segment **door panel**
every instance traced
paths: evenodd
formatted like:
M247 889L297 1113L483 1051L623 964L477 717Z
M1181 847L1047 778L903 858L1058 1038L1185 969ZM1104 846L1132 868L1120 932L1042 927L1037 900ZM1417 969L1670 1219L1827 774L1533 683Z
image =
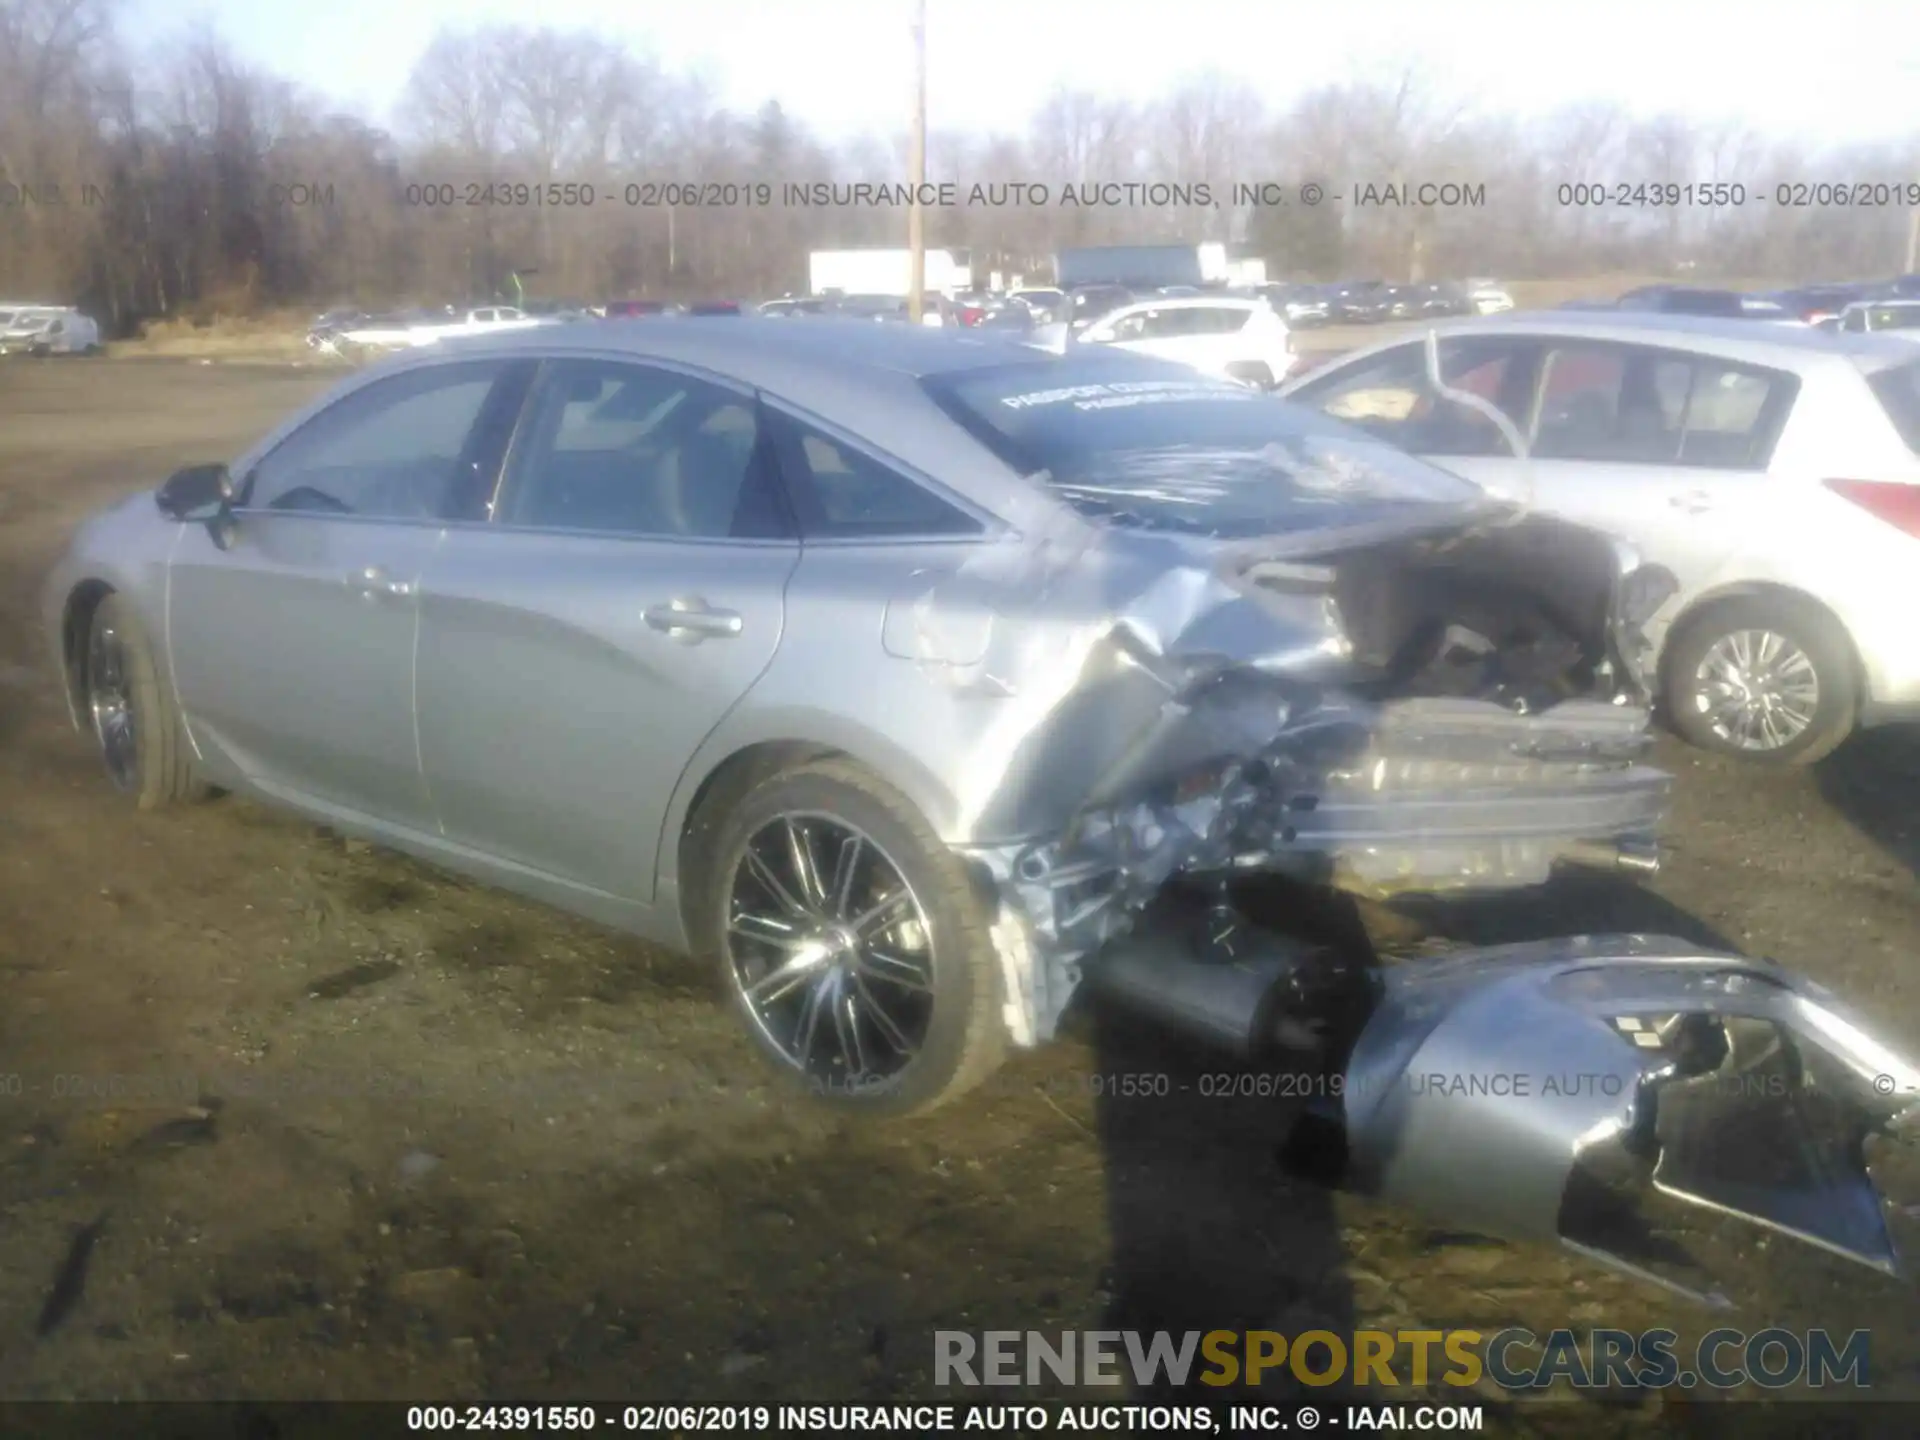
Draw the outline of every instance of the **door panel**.
M172 553L169 570L168 645L183 708L199 744L215 746L261 788L416 829L433 828L414 737L413 678L420 581L448 519L480 512L531 365L487 360L434 365L378 380L346 395L295 430L244 475L231 548L219 550L204 527L189 527Z
M189 527L175 550L169 573L169 649L184 711L200 743L217 745L257 785L298 798L308 797L409 827L431 829L414 736L411 686L418 583L441 532L435 527L252 512L241 518L233 550L218 551L204 527Z
M696 748L768 667L782 636L786 585L799 557L753 397L713 380L661 366L617 361L556 360L544 367L517 437L493 525L450 530L423 585L417 702L427 787L445 839L508 863L625 900L652 901L660 830L674 789Z
M667 804L689 756L767 667L780 641L786 583L798 560L798 546L774 542L705 544L470 528L449 532L424 586L418 679L423 765L443 835L455 843L624 899L652 900L657 842ZM712 614L674 616L665 609L702 601Z

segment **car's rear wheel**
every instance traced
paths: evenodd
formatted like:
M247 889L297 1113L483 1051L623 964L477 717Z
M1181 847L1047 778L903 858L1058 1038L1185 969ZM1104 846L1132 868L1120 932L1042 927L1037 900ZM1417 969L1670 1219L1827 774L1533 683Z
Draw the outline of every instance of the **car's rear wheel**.
M1717 605L1687 624L1670 644L1664 665L1666 709L1674 729L1696 746L1747 760L1779 765L1807 765L1834 751L1854 729L1860 693L1850 644L1837 622L1810 607L1771 597L1746 597Z
M205 798L210 789L193 775L190 747L176 711L163 690L151 644L133 607L120 595L109 595L95 607L88 632L83 667L85 707L110 782L143 810L174 802Z
M1227 374L1231 378L1258 389L1265 390L1272 389L1277 382L1269 366L1262 362L1232 362L1227 367Z
M828 759L790 771L756 786L721 824L705 907L706 948L718 956L728 987L756 1046L789 1080L830 1104L880 1115L929 1110L969 1090L997 1067L1006 1049L996 959L988 934L990 916L963 863L941 842L907 799L853 763Z

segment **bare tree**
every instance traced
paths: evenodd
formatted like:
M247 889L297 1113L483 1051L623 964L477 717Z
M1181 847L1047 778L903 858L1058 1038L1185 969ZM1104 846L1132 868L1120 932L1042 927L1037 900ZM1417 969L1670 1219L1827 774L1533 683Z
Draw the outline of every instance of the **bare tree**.
M250 65L204 27L130 66L115 43L116 0L0 0L0 292L69 297L121 328L148 317L289 305L420 303L503 293L523 275L548 295L777 293L803 284L810 249L903 243L904 213L882 204L813 204L812 183L903 180L905 154L897 134L827 146L772 100L739 114L721 104L710 76L675 71L592 32L500 25L442 31L413 67L390 133ZM929 177L954 185L955 204L931 212L930 242L970 251L979 270L1038 277L1055 249L1074 244L1223 240L1265 256L1274 272L1304 278L1499 273L1522 278L1681 274L1751 279L1884 274L1905 264L1909 206L1839 206L1808 182L1883 181L1894 194L1920 170L1920 138L1823 154L1729 123L1705 124L1589 103L1531 118L1482 114L1413 64L1323 85L1276 112L1218 73L1193 74L1141 105L1062 88L1013 131L982 135L935 131ZM1209 204L1161 205L1142 183L1210 188ZM1269 182L1273 203L1234 203L1240 182ZM1636 202L1636 184L1681 195L1681 204Z

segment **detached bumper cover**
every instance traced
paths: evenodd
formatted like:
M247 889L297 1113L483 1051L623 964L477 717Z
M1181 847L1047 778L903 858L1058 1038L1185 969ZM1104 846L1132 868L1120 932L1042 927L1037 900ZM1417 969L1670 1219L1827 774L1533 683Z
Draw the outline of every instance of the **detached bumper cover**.
M1505 1238L1557 1241L1642 1274L1645 1259L1592 1221L1653 1193L1736 1217L1893 1276L1903 1268L1867 1158L1867 1142L1911 1121L1920 1106L1920 1066L1891 1048L1827 991L1770 963L1709 952L1664 937L1604 937L1507 947L1394 968L1347 1064L1343 1102L1351 1184L1364 1192L1409 1205L1444 1223Z

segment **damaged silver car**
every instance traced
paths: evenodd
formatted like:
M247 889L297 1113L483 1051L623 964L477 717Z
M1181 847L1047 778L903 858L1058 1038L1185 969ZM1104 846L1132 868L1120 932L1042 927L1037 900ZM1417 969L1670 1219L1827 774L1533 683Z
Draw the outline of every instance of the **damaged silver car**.
M1532 887L1563 864L1649 872L1669 780L1650 765L1643 622L1674 584L1596 532L1521 511L1361 433L1242 387L1134 355L1036 352L1005 340L829 322L798 327L682 320L647 327L561 326L442 346L359 374L234 463L194 467L86 524L48 585L44 617L77 726L92 732L113 783L143 807L231 788L714 961L754 1043L775 1068L833 1104L900 1114L961 1095L1014 1047L1047 1042L1080 989L1103 990L1188 1031L1251 1053L1298 1032L1324 1036L1322 960L1236 918L1226 885L1258 873L1382 897ZM1747 1020L1855 1075L1913 1073L1772 971L1671 945L1437 962L1366 982L1360 1020L1331 1060L1350 1076L1344 1125L1359 1183L1511 1234L1553 1229L1576 1162L1615 1138L1662 1183L1853 1254L1879 1254L1860 1214L1840 1231L1694 1165L1683 1098L1715 1052L1695 1031ZM1626 1086L1606 1107L1522 1104L1500 1113L1410 1083L1423 1067L1515 1068L1577 1049ZM1444 1158L1471 1140L1493 1195Z

